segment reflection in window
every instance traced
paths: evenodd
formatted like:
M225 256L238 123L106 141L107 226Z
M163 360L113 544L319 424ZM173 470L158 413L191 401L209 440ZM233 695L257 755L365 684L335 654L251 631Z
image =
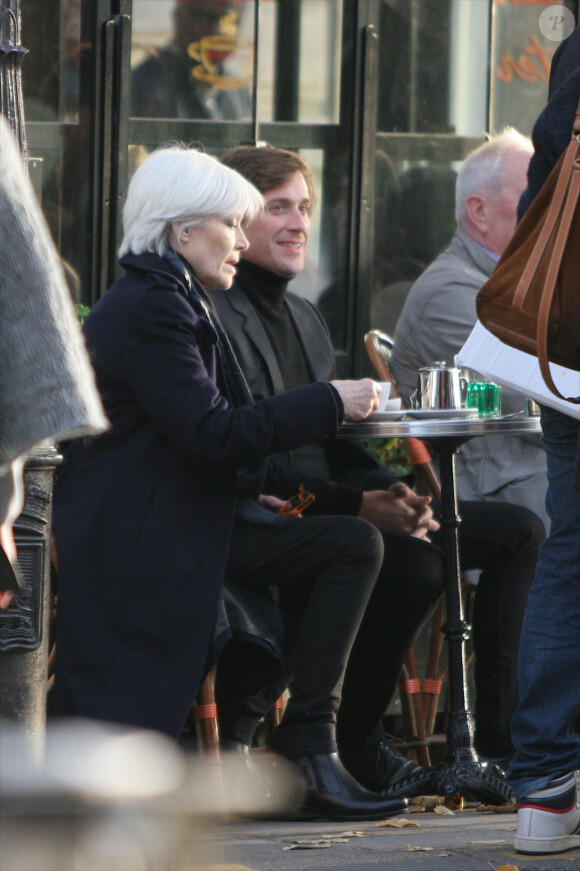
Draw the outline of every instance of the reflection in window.
M252 40L243 33L246 19L253 23L254 0L138 0L133 3L131 115L139 117L232 120L248 120L251 114Z
M30 50L22 67L23 90L25 99L27 121L57 120L67 122L78 121L81 41L81 0L61 0L60 3L48 2L35 5L34 13L24 8L22 18L22 42Z
M329 3L324 0L302 0L300 22L299 108L297 120L303 123L339 123L339 99L341 52L342 3Z
M255 0L134 0L132 32L132 83L131 114L136 117L226 120L248 120L251 116ZM341 53L342 3L336 0L282 0L262 0L260 8L258 115L259 121L290 120L306 123L338 123ZM292 116L281 118L274 107L288 97L293 105ZM293 62L291 70L276 53L289 44Z
M323 173L324 152L319 149L300 149L299 153L306 160L312 171L316 196L316 202L310 218L310 228L308 246L303 271L292 280L291 291L315 303L321 291L327 283L328 277L324 275L320 257L321 234L321 214L324 197L323 183L322 179Z
M81 113L80 94L81 52L91 47L81 44L81 0L54 0L34 5L33 11L24 4L22 19L22 43L30 50L22 66L22 83L32 179L53 237L62 257L66 276L74 301L81 301L88 288L89 260L89 225L90 217L89 196L89 131L87 113Z
M422 132L443 133L450 132L448 110L451 0L382 0L380 10L380 33L379 68L378 129L395 132Z
M450 164L434 164L424 161L415 164L391 161L383 151L377 151L376 156L375 173L376 195L375 220L375 255L373 289L371 304L371 326L392 334L407 294L415 280L450 242L456 229L455 216L455 187L456 173Z
M542 9L534 5L509 5L495 2L493 8L491 48L490 109L490 126L496 133L506 125L512 125L525 135L529 135L535 120L544 106L547 99L550 63L558 43L547 39L540 29L539 20ZM577 3L573 0L562 0L561 5L567 6L573 13L577 12Z
M342 58L342 2L338 0L263 0L261 8L259 59L258 115L261 122L280 120L306 123L329 124L339 122L340 77Z

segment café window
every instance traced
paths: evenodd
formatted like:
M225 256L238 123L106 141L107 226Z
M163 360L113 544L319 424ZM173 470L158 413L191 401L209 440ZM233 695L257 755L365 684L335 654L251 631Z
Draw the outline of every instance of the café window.
M374 256L369 324L392 334L407 294L414 281L449 243L456 229L454 194L457 170L468 153L484 141L487 132L498 133L508 125L529 136L534 122L546 102L550 61L562 37L552 39L541 19L552 4L539 0L382 0L380 18L380 70L378 86L375 168ZM578 6L574 0L563 4L570 12L572 24Z
M292 285L295 290L320 305L330 324L340 373L347 377L363 367L363 332L373 325L392 333L410 284L448 243L454 231L454 183L461 161L487 134L509 124L527 135L546 100L549 63L559 43L539 20L554 4L546 0L142 0L22 0L22 42L30 51L21 67L31 176L64 263L74 300L92 304L106 291L118 269L116 253L120 239L120 216L126 182L142 156L167 140L195 143L217 155L242 142L262 140L301 152L313 166L318 192L305 271ZM561 6L578 16L578 0L562 0Z

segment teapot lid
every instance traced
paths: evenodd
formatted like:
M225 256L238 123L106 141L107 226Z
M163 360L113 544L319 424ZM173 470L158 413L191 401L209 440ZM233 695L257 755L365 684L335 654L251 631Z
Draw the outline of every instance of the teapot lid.
M419 368L419 371L433 371L439 369L449 369L455 367L451 367L444 361L435 361L428 365Z

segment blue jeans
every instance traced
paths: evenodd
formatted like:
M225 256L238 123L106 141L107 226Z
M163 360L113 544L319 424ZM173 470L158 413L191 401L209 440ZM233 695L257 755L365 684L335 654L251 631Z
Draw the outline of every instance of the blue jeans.
M509 768L510 781L518 801L534 790L544 788L552 778L580 767L580 489L577 472L580 422L549 408L542 408L542 424L548 469L547 509L552 521L551 532L541 547L535 577L530 594L520 643L519 672L520 699L512 721L512 737L517 753Z

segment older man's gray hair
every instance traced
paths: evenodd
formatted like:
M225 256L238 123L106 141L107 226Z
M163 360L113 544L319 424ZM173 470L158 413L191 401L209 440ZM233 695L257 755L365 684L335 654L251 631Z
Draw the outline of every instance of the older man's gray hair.
M464 227L468 221L466 201L473 194L481 195L493 201L499 196L506 181L505 158L511 154L521 152L531 155L533 151L532 141L512 127L506 127L502 132L491 138L468 155L460 168L456 183L456 218L459 226Z

